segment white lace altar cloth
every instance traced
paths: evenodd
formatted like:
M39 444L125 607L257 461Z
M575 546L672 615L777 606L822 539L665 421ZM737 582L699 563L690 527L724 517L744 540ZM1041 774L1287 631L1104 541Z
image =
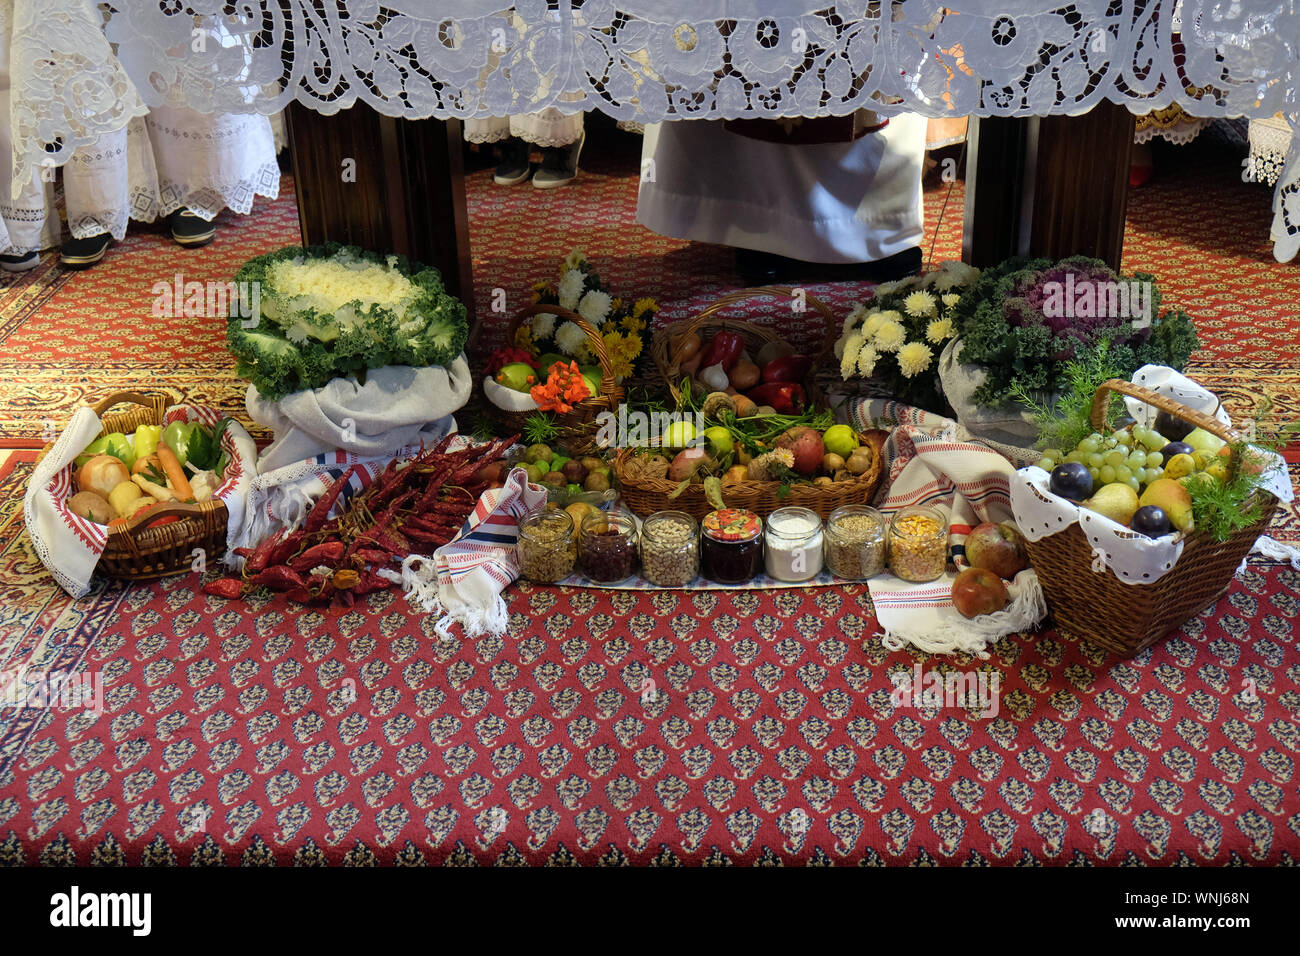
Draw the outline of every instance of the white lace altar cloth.
M60 27L51 43L72 43L69 50L27 50L30 73L14 77L14 94L40 122L15 131L16 150L26 151L28 169L57 141L54 162L86 135L121 127L135 111L134 91L149 105L189 106L202 112L278 112L292 99L328 115L360 101L387 115L417 118L479 117L598 109L620 120L644 123L669 119L843 115L865 107L886 114L908 111L930 116L1078 114L1107 99L1142 114L1178 102L1196 116L1270 116L1281 111L1300 124L1300 6L1293 0L905 0L877 4L800 0L373 0L117 0L105 5L107 34L135 91L123 90L112 68L92 87L84 83L88 61L103 63L97 42L62 25L96 10L90 0L13 0L17 16ZM1300 148L1293 142L1276 198L1273 235L1281 253L1300 247ZM79 111L69 99L78 88L93 94L91 110ZM45 47L49 28L19 43Z

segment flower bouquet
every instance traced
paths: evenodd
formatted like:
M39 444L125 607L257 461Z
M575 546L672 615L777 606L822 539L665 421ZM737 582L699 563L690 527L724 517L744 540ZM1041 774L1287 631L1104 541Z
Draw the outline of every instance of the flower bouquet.
M944 346L959 334L955 316L964 291L980 276L979 270L962 263L949 261L930 273L878 285L868 302L857 304L846 319L834 350L843 380L859 378L879 380L889 395L914 406L945 414L950 413L939 387L937 357Z

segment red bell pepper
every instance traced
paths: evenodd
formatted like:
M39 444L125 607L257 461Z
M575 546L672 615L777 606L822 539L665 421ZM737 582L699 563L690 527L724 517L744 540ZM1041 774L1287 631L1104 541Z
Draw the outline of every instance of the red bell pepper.
M757 405L769 405L779 414L798 414L802 411L805 401L804 388L799 383L773 382L759 385L749 390L747 396Z
M698 366L700 368L706 368L719 363L728 374L745 348L745 341L739 333L722 330L716 333L706 348Z
M761 375L761 382L765 383L776 382L789 382L793 383L802 382L807 376L811 368L812 363L810 358L799 355L790 355L776 358L769 362L763 367Z

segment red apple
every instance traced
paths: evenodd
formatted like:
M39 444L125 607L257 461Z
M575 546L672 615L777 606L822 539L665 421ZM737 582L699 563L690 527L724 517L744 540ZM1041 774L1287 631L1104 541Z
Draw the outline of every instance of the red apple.
M971 567L991 570L1003 579L1013 579L1017 573L1029 566L1023 537L1014 523L1007 521L999 524L984 522L975 527L966 539L965 546L966 557Z
M804 475L813 475L820 469L825 453L824 444L821 434L811 427L802 426L791 429L782 435L776 443L778 448L788 448L794 456L794 470Z
M1003 580L990 569L970 567L960 572L954 582L952 594L954 606L965 617L969 618L1002 610L1008 602L1008 594Z

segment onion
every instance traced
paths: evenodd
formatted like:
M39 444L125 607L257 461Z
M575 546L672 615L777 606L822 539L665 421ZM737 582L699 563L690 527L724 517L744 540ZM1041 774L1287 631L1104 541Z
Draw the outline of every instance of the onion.
M713 391L724 391L730 383L726 372L722 365L718 363L701 370L698 374L699 381Z
M680 336L675 343L675 358L679 365L693 357L701 350L702 340L699 334L694 331L684 336Z
M119 484L132 478L123 461L111 455L96 455L84 464L78 473L77 482L79 490L83 492L93 492L106 501L111 492Z

